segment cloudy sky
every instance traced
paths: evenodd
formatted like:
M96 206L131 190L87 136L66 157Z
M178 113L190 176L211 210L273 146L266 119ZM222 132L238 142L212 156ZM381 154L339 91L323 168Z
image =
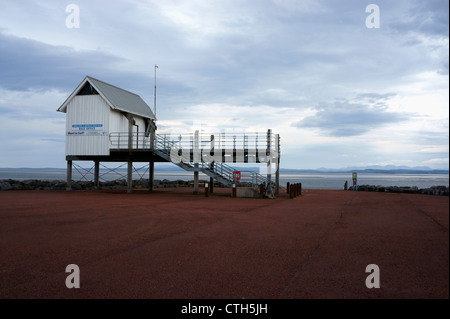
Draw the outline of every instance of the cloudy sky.
M231 129L244 132L265 131L270 128L281 136L281 168L337 168L373 165L424 166L439 169L449 169L449 0L418 1L304 0L135 0L120 1L50 0L2 1L0 19L0 167L64 167L65 114L55 111L83 79L88 75L137 93L153 108L154 67L157 63L157 112L159 132L190 132L199 122L206 131L218 132ZM71 4L79 8L79 27L74 27L76 20ZM365 10L370 3L379 7L379 17L376 11ZM378 21L379 27L368 28Z

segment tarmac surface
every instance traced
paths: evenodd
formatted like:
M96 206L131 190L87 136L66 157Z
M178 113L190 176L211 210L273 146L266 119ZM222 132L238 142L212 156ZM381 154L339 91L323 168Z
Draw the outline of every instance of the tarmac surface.
M192 189L173 188L153 191L137 190L130 194L120 191L0 191L0 299L17 298L67 298L236 299L311 299L372 298L395 299L428 298L434 299L449 298L449 196L443 196L327 190L304 190L303 195L291 200L284 192L275 199L229 198L230 190L216 189L214 196L192 195ZM80 288L67 289L65 280L71 273L65 271L68 264L77 264L80 271ZM375 274L365 270L370 263L379 266L380 288L367 289L366 278Z

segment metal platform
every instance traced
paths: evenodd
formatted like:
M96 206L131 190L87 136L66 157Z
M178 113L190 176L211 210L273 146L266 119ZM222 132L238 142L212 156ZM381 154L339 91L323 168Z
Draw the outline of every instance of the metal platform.
M137 134L126 132L115 132L109 134L110 148L110 154L102 156L80 155L66 155L68 166L67 181L70 189L72 165L72 161L93 161L95 165L95 182L98 183L98 168L100 162L128 162L128 191L131 191L132 162L145 162L150 163L149 170L149 188L153 190L154 162L171 162L187 171L192 171L194 175L194 192L198 192L198 173L201 172L209 176L212 184L217 181L226 186L230 187L237 182L234 175L235 169L229 164L244 163L267 163L267 175L265 176L253 171L246 180L254 187L264 183L272 190L271 166L275 163L275 186L277 194L279 187L280 139L278 134L273 134L269 129L267 132L247 133L236 134L232 133L201 133L197 131L191 134L153 134L147 135L143 133Z

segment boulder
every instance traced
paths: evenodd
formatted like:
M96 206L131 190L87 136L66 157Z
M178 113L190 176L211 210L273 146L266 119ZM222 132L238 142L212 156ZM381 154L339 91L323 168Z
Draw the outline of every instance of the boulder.
M12 188L11 184L10 183L6 181L2 181L1 183L0 181L0 191L4 191L11 190Z
M72 190L82 190L82 188L81 184L77 183L72 183Z

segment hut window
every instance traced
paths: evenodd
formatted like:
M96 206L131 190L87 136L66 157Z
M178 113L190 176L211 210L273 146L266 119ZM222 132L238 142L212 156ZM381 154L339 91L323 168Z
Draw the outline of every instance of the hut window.
M98 94L98 93L92 85L88 82L86 82L84 86L82 88L78 93L77 95L93 95Z

